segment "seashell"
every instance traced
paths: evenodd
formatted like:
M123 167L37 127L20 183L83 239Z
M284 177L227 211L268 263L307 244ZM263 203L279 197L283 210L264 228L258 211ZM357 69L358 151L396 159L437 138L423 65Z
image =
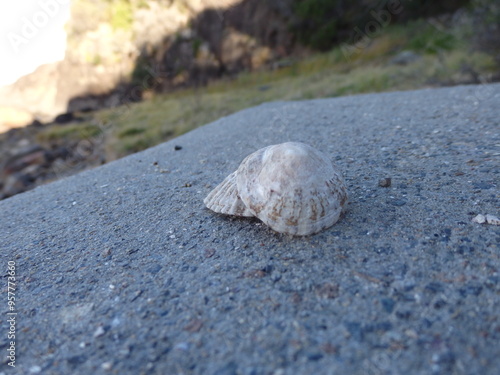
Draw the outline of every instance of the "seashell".
M327 156L310 146L299 142L288 142L263 148L246 157L236 171L232 173L210 192L204 200L206 207L218 213L248 217L255 216L277 232L303 236L313 234L331 226L337 222L347 201L347 194L344 180Z

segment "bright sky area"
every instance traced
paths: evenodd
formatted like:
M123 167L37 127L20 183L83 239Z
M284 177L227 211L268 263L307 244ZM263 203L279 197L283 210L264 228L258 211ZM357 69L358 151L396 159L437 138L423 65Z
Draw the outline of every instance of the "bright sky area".
M66 34L64 30L64 24L68 21L70 14L70 0L24 0L20 1L0 1L0 87L13 83L22 76L31 73L40 65L61 60L63 60L66 46Z

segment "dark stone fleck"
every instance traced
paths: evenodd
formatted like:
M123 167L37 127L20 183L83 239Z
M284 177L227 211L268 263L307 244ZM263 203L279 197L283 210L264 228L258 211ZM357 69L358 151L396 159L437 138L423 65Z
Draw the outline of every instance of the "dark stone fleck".
M295 292L291 295L291 301L295 304L297 304L301 302L302 301L302 297L299 293Z
M460 245L457 249L457 253L461 254L462 255L467 253L471 253L474 252L474 247L464 245Z
M450 239L451 233L451 229L447 228L446 228L441 232L441 236L440 240L443 242L448 242Z
M355 340L360 341L364 340L363 339L364 335L361 324L357 322L348 322L344 323L344 325L347 330Z
M204 250L204 254L205 258L210 258L215 254L215 250L210 248Z
M444 291L444 287L442 283L436 282L431 282L425 286L425 290L430 292L433 293L443 292Z
M382 306L387 313L392 313L396 302L393 299L389 298L382 298L381 301Z
M266 265L263 269L262 267L262 272L264 272L266 274L270 274L274 270L274 266L269 264L270 265Z
M182 149L182 146L178 145L176 145L173 147L175 148L173 149L177 151Z
M192 333L199 332L203 326L203 321L200 319L199 319L195 318L197 319L192 319L184 328L184 330Z
M482 291L482 286L480 285L471 285L469 284L464 287L459 289L459 292L462 297L467 297L465 296L470 295L479 296L479 295Z
M68 365L69 364L74 366L82 364L88 359L85 356L81 355L77 355L67 358Z
M430 328L433 324L434 323L430 320L426 318L423 318L421 321L422 326L426 328Z
M411 316L411 312L409 311L397 311L396 314L396 316L400 319L408 320Z
M132 302L133 302L144 292L141 290L136 291L134 294L133 294L131 299L129 300Z
M437 300L434 304L434 308L436 309L440 309L446 305L447 303L447 302L441 299Z
M329 282L316 286L316 294L321 298L333 299L339 296L339 287L337 284L327 283Z
M317 361L323 358L323 354L318 352L310 352L312 353L308 353L307 356L308 360L313 361Z
M498 276L491 276L486 280L485 284L488 288L492 289L496 286L500 284L500 277Z
M390 178L382 178L381 180L380 178L378 185L381 187L390 187L392 183L392 179Z
M331 344L331 343L327 343L323 345L322 348L323 351L328 354L337 354L339 349L337 346Z

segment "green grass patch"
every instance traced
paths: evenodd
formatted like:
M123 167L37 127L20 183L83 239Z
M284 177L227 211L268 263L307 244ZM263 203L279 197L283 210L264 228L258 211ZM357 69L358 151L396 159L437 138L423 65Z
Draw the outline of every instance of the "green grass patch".
M411 35L406 48L411 49L418 52L422 52L430 54L434 54L443 51L450 51L457 47L459 42L458 38L449 30L442 30L432 25L425 21L419 21L413 24Z
M45 130L41 130L37 135L37 140L41 142L51 142L63 140L72 140L79 141L77 140L87 139L98 136L102 133L102 129L98 126L94 124L88 123L83 123L79 124L62 125L58 126L59 125L51 126Z
M119 131L117 135L119 138L123 138L137 135L142 133L147 129L135 127L129 127Z

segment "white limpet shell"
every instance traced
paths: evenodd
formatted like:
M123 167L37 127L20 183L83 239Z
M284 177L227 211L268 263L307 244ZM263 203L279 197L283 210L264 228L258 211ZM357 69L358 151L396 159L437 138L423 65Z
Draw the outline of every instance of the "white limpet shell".
M236 171L232 173L220 184L209 193L204 202L209 209L219 213L240 216L255 216L277 232L303 236L313 234L331 226L337 222L348 198L344 180L328 157L310 146L300 142L288 142L263 148L246 157Z

